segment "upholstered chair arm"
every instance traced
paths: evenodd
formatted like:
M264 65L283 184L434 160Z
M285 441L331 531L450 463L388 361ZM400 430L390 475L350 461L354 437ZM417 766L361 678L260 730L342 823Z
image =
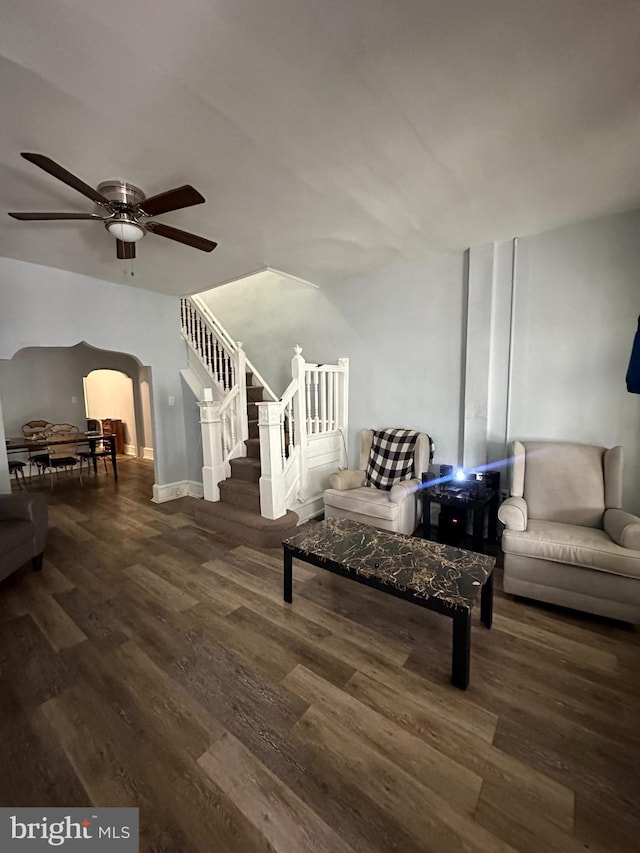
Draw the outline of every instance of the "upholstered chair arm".
M34 521L34 500L35 494L6 494L0 496L0 520L19 519Z
M365 484L365 471L357 469L345 469L331 474L329 480L330 487L337 490L348 490L358 488Z
M389 492L389 499L391 502L400 503L406 498L418 491L422 485L421 480L414 478L394 484Z
M41 553L45 548L48 530L48 501L46 496L40 493L33 493L29 494L0 495L0 520L20 518L32 522L34 526L33 546L36 554Z
M498 512L498 518L504 524L507 529L517 531L526 531L528 522L528 510L526 502L523 497L515 497L513 496L506 499L500 506Z
M610 508L605 511L603 524L605 532L609 535L612 540L622 547L640 551L640 518L617 508Z

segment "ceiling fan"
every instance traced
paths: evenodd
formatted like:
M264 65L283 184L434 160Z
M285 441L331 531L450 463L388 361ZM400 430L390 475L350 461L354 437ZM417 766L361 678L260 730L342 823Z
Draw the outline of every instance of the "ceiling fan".
M205 198L189 184L160 193L149 198L136 186L121 180L113 180L102 182L94 189L48 157L35 153L22 152L21 156L93 201L103 209L104 215L95 213L35 212L9 212L9 216L23 221L44 220L101 220L110 234L116 238L117 259L135 259L135 243L148 232L208 252L216 248L217 243L196 235L153 220L142 223L141 219L203 203Z

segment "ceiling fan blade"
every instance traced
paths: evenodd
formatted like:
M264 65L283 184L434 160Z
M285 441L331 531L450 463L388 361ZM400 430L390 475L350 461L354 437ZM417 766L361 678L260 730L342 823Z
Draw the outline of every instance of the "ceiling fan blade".
M9 212L8 215L18 220L30 221L33 220L87 220L91 219L104 220L100 215L91 213L66 213L44 212L39 213L33 212Z
M126 242L116 239L117 249L117 258L123 260L132 259L136 258L135 243Z
M140 208L146 215L153 216L172 211L203 203L205 202L204 197L190 185L182 185L184 186L169 190L146 199L140 203Z
M95 202L104 205L109 204L108 198L97 191L51 159L43 155L35 153L21 152L22 157L45 171Z
M217 243L191 233L154 221L145 223L145 228L156 235L164 237L207 252L213 251L216 247Z

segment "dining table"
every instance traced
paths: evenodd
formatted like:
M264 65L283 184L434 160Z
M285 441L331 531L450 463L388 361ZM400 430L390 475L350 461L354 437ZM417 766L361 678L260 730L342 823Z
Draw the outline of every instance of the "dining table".
M97 443L101 441L109 447L111 463L113 467L114 479L118 481L116 446L116 436L112 434L105 434L101 432L79 432L73 434L71 440L69 434L57 434L29 436L10 437L6 439L6 449L7 455L26 451L31 455L42 452L46 453L48 447L57 444L67 444L72 440L79 445L88 445L93 463L94 473L97 474L97 460L96 451Z

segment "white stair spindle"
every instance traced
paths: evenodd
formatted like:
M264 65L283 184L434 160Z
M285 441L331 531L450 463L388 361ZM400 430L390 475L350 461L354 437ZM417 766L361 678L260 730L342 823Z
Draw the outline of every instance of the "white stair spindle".
M328 410L327 414L328 418L328 430L331 431L335 429L334 416L334 374L333 370L327 374L328 386L327 390Z
M212 340L212 336L211 331L207 328L206 339L206 362L209 372L211 372L211 356Z
M327 372L323 371L319 376L320 382L320 405L321 427L322 432L328 432L327 407Z
M230 431L230 446L231 448L235 447L236 441L236 427L237 421L238 401L237 397L233 402L229 417Z
M284 426L285 414L283 410L280 414L280 455L282 459L282 468L287 464L287 460L286 445L284 434Z
M305 373L305 385L306 407L306 411L307 433L310 434L313 432L312 426L311 403L311 373L308 369Z
M316 434L320 431L319 426L320 421L319 418L319 410L318 387L318 383L319 377L318 370L314 370L314 402L315 410L314 427L314 431Z
M218 341L216 339L215 344L214 364L212 366L215 377L219 384L221 380L220 373L220 346Z
M288 404L286 413L288 432L288 455L291 456L294 448L294 435L293 412L293 399Z

